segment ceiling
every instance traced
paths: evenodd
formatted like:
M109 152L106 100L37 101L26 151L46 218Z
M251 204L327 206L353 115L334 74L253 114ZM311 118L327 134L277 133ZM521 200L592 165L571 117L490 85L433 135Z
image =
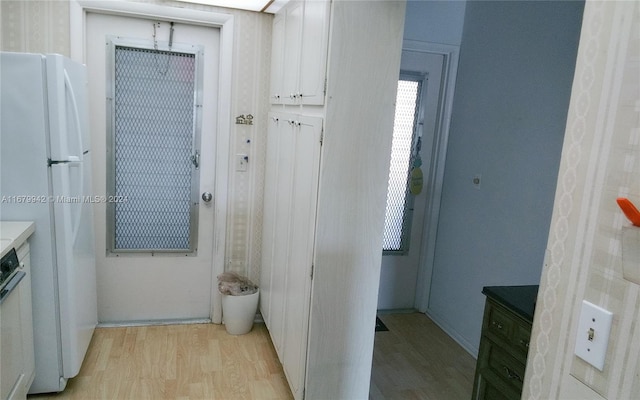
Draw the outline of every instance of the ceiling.
M179 1L200 4L222 7L231 8L254 11L258 12L275 13L285 4L290 0L177 0Z

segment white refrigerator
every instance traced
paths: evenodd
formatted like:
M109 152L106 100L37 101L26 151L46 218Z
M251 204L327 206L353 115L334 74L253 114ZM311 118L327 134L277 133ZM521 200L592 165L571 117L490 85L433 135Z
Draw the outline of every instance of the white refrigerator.
M0 198L0 221L35 221L35 232L31 238L32 292L35 358L36 365L35 378L29 393L58 392L64 390L68 379L78 374L97 322L96 278L92 205L99 200L91 196L91 158L88 116L87 76L85 66L59 55L48 55L1 52L0 57Z

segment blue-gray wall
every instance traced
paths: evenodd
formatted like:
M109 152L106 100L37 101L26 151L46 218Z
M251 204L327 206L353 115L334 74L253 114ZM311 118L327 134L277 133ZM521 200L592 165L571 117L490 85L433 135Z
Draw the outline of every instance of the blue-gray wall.
M485 298L481 293L482 286L538 284L546 246L582 17L583 3L575 1L468 1L466 6L444 179L443 193L428 313L471 352L477 352ZM476 173L482 176L480 189L475 188L472 181Z
M427 1L423 0L419 1L414 1L408 0L406 7L404 40L414 40L445 44L454 45L460 45L462 38L462 32L466 1Z
M408 1L406 7L405 26L403 39L459 46L462 38L465 5L465 1ZM416 292L416 281L418 274L418 264L412 262L415 257L391 255L383 255L383 261L381 267L380 285L378 293L378 310L407 309L414 307ZM412 238L412 246L420 247L420 242ZM424 192L421 196L425 196Z

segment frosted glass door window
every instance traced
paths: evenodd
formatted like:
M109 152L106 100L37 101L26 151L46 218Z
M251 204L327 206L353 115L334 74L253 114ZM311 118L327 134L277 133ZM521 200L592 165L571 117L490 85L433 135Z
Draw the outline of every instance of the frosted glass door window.
M196 111L197 75L196 54L115 45L113 57L113 95L111 141L110 192L113 202L109 204L112 227L111 231L111 251L194 251L196 244L197 221L198 163Z
M398 83L393 136L386 209L383 243L383 252L404 252L408 251L411 220L413 205L413 198L408 189L408 180L414 155L416 151L416 138L417 116L419 105L421 81L400 79Z

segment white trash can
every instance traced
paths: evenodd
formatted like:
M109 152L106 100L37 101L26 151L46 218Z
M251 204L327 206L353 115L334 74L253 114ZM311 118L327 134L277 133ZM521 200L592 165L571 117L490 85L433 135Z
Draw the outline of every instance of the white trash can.
M252 328L255 318L257 310L259 298L259 289L255 293L247 295L222 295L223 322L228 333L232 335L240 335L248 333Z

